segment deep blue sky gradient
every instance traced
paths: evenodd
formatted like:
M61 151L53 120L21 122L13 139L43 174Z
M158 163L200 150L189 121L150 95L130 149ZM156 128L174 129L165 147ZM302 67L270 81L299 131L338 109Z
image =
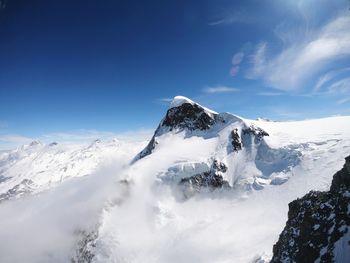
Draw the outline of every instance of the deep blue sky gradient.
M260 116L276 119L299 119L350 113L349 103L336 104L338 98L330 96L309 96L308 89L316 82L305 82L305 87L279 96L261 96L261 92L266 93L281 92L272 88L261 79L248 79L245 73L251 65L249 57L261 41L270 42L270 53L283 48L283 44L276 38L274 30L280 21L290 17L290 21L298 21L299 17L288 1L232 1L212 0L146 1L136 0L114 1L64 0L58 1L36 0L7 0L0 10L0 134L19 134L33 137L53 132L83 129L107 130L116 132L156 127L167 107L162 99L180 95L187 96L217 111L227 111L253 119ZM242 50L246 53L245 59L240 66L240 72L235 77L229 74L232 56ZM239 92L205 94L202 89L218 85L236 88ZM239 12L248 17L246 20L215 24L223 17ZM316 6L314 11L324 19L330 14ZM349 60L343 60L342 64L347 65ZM339 5L347 6L340 0Z

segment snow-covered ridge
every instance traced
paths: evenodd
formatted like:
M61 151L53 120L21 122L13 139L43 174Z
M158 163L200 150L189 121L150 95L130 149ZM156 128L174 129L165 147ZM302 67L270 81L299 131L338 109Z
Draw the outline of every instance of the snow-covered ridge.
M170 104L169 108L171 108L178 107L185 103L187 103L194 104L195 102L186 97L182 96L175 96Z
M179 107L186 103L194 105L195 104L209 112L213 114L217 114L218 113L201 105L197 103L186 97L182 96L175 96L170 104L169 108L171 109L172 108Z
M127 143L114 140L103 142L100 140L94 140L91 144L73 145L60 144L56 143L45 144L38 141L34 141L27 145L23 145L17 149L0 153L0 202L5 199L10 199L18 197L24 194L39 192L56 186L68 179L80 177L92 174L102 162L114 155L125 154L119 152L121 148L125 151ZM130 145L130 150L136 146Z

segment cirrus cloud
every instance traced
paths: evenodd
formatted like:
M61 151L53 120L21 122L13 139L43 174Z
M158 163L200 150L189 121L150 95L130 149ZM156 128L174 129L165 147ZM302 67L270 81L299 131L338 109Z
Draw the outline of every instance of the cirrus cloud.
M295 36L294 41L289 41L287 45L278 53L271 57L267 53L268 44L263 42L258 46L252 58L252 62L253 66L247 76L249 78L262 79L271 87L279 90L290 91L294 91L302 89L308 83L314 79L317 74L333 65L337 61L346 57L350 56L350 17L347 15L341 15L334 18L327 23L318 28L314 28L301 37L298 35ZM317 90L329 79L326 77L316 85Z
M216 93L225 93L238 92L239 90L239 89L226 86L220 85L217 86L207 87L202 90L205 93L213 94Z

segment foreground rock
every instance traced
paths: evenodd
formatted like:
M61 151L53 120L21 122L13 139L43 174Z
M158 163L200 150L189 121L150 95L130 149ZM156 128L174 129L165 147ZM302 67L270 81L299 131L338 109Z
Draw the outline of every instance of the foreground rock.
M312 191L300 199L294 201L289 204L288 220L285 227L273 249L273 257L271 262L295 262L300 263L321 262L334 262L341 263L350 262L350 182L350 156L347 156L345 166L334 175L330 191L326 192L320 192Z

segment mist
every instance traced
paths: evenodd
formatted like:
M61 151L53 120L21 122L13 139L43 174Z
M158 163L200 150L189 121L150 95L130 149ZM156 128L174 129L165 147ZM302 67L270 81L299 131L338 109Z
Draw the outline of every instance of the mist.
M121 160L109 160L104 163L96 172L90 175L79 178L73 178L50 190L31 196L26 196L19 199L6 201L0 205L0 237L0 262L68 262L75 252L77 242L82 238L80 233L94 231L100 219L100 215L105 205L106 201L114 195L118 190L118 179L122 177L123 164Z

